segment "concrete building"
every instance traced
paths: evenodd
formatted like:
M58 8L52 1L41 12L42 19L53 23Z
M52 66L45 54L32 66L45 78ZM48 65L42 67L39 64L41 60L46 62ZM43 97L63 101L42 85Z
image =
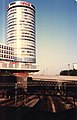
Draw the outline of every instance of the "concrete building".
M21 70L24 71L22 70L30 72L33 71L37 71L37 67L36 64L28 63L21 62L15 61L15 59L13 58L15 58L14 54L14 50L13 47L7 45L2 43L0 43L0 70L4 70L2 69L9 70L7 69L11 70L15 70L13 69L17 70Z
M35 31L35 8L31 3L23 1L17 1L13 2L8 5L7 12L7 45L9 45L14 48L14 57L15 55L14 60L16 61L28 63L36 63L36 42L35 38L36 40Z
M39 70L38 66L36 64L36 43L35 26L35 8L31 3L23 1L16 1L9 4L7 10L7 45L0 43L0 75L2 76L6 75L10 75L12 74L17 77L17 85L20 87L26 88L27 86L27 78L31 72L38 72ZM10 80L8 83L7 81L6 86L8 86L10 87ZM6 84L5 83L4 84L3 82L4 86ZM6 91L7 93L7 88Z
M17 1L9 4L7 10L7 45L0 43L0 70L3 71L7 71L7 69L10 73L12 70L13 74L15 72L18 76L17 71L20 75L21 76L23 76L22 72L24 71L26 73L23 75L26 75L31 72L37 72L38 70L38 66L36 64L36 48L35 31L35 8L31 3L23 1ZM21 71L21 74L20 73Z
M0 44L0 60L9 61L13 61L14 59L14 51L13 47L11 47L5 44L1 43Z

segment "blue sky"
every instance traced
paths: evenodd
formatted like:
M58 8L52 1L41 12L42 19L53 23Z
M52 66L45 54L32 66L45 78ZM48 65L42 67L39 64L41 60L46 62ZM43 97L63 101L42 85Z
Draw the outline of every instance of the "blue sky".
M27 0L27 1L32 3L36 8L36 45L37 60L37 64L41 65L40 66L40 73L49 74L59 74L60 71L66 69L68 69L68 64L70 64L70 68L72 68L72 63L77 63L77 2L74 1L76 0ZM7 10L6 10L8 3L12 2L14 0L0 0L0 42L5 42L6 40L6 16Z

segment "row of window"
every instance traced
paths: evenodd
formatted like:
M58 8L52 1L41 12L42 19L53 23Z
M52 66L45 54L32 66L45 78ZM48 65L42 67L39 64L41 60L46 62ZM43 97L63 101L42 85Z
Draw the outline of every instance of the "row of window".
M21 16L26 16L24 17L30 18L34 20L35 20L35 16L29 15L25 15L27 14L23 15L21 13Z
M17 25L18 24L12 24L10 25L6 26L9 27Z
M12 12L16 11L15 7L14 9L11 9L8 11Z
M26 46L24 47L28 46L31 47L35 46L34 42L33 45L30 41L30 44L28 41L26 42L23 41L21 44L21 46Z
M34 46L35 44L35 42L31 41L33 42L29 41L25 42L27 41L23 41L22 45L26 44Z
M32 25L32 27L35 27L35 24L27 21L24 23L20 23L15 25L20 25L25 26ZM31 23L29 24L24 24L26 23Z
M16 40L15 38L10 38L12 39L8 39L7 42L13 41L17 41Z
M17 31L15 30L8 30L7 34L13 32Z
M9 51L5 50L1 50L0 48L0 53L2 53L14 55L14 52Z
M34 17L35 17L35 14L34 14L27 12L23 12L22 10L22 13L30 15Z
M8 16L13 15L11 14L16 14L18 12L11 12L13 13L8 12Z
M35 37L22 35L21 34L20 38L23 37L35 39ZM14 35L15 36L8 36L7 39L15 37L18 37Z
M13 59L15 58L12 56L0 54L1 59L2 58L6 58Z
M23 37L35 39L34 37L30 36L21 35L21 37Z
M33 13L23 11L20 13L24 14L22 13L27 14L33 16L35 16L35 14ZM18 13L16 12L10 12L12 13L8 12L8 16L13 15L14 13L14 15Z
M17 22L13 20L12 21L7 23L7 26L10 24Z
M8 29L6 30L13 30L11 29L15 30L14 29L16 30L15 26L11 26L6 28ZM29 26L33 28L34 30L35 28L35 26L28 24L24 25L27 26L29 27ZM25 31L25 29L20 29L21 31ZM22 27L26 28L24 26Z
M26 21L26 22L30 24L35 25L35 23L34 22Z
M26 18L26 17L22 19L22 17L20 21L20 22L24 22L31 21L31 23L35 23L34 19ZM13 19L9 19L7 20L8 24L10 24L16 22L17 19L15 18L11 18Z
M27 46L35 48L35 46L33 45L29 45L31 44L27 45Z
M36 28L29 26L31 27L24 27L24 29L19 29L19 31L26 31L26 29L30 29L30 30L34 31L33 33L35 34L35 29ZM17 30L13 28L15 27L11 27L10 29L13 29L11 30L8 29L10 28L7 28L8 32L6 33L15 32Z
M26 18L30 19L29 18L32 20L35 20L35 16L30 15L28 14L29 15L23 14L19 14L20 17L25 19ZM12 15L8 16L7 14L7 21L9 21L15 19L16 19L16 14L14 15Z
M26 32L29 33L33 33L35 36L35 31L34 30L24 29L20 29L21 33L22 31L26 33Z
M11 3L9 4L12 5L16 4L17 3L13 2Z
M29 35L33 35L34 36L36 34L32 34L31 30L29 33L23 32L20 33L22 34L24 34L27 35L25 34Z
M35 63L36 62L36 58L32 57L34 58L24 57L24 59L17 57L13 58L17 61L21 61L22 63L22 61L28 63Z
M21 23L21 22L17 25L25 25L26 26L28 22L30 26L31 24L33 28L35 25L34 23L27 21L25 23Z
M32 10L29 8L22 8L24 9L21 8L18 10L22 11L26 12L25 11L29 12L34 13L34 10ZM17 8L13 9L11 9L7 12L9 13L13 13L17 10L19 9Z
M27 26L32 25L33 28L35 28L35 24L27 21L25 23L21 23L21 22L17 24L17 22L15 21L12 22L7 24L7 28L8 27L16 26L23 27ZM26 24L29 23L31 24ZM29 26L28 28L30 29Z
M7 21L9 23L11 21L13 21L17 19L16 17L12 18L12 16L10 20L9 17Z
M13 50L13 48L8 46L0 45L0 48L9 50Z
M18 35L15 33L11 33L7 34L9 36L7 38L17 37L16 36ZM35 35L30 33L20 33L23 35L29 35L35 37ZM18 36L21 37L23 36ZM11 36L12 36L13 37L11 37Z
M18 19L16 17L16 13L15 15L12 15L8 16L7 14L7 21L9 21L14 18Z
M10 30L8 29L12 30L13 29L14 31L14 27L10 27L8 28L7 26L7 30ZM15 28L15 30L16 30L16 29Z
M17 6L11 6L10 9L9 7L7 11L11 11L9 10L16 8L14 9L21 8L27 8L28 10L28 8L34 11L35 13L35 8L32 4L31 7L19 5L15 5Z
M34 56L36 55L30 54L25 54L23 53L20 55L25 56Z
M30 56L35 56L31 54L30 54Z
M23 22L21 23L26 22L30 22L34 24L35 22L35 21L28 18L23 18L25 19L22 19L18 22Z
M35 54L35 51L26 51L27 53L31 53ZM22 52L23 52L23 51L22 50ZM24 50L24 52L25 52L25 51Z
M33 50L29 50L22 48L21 47L21 51L27 53L31 53L35 54L35 51Z
M12 44L12 46L16 44L16 42L14 41L10 41L6 44L9 45L10 43L10 47Z
M12 36L8 37L10 36L6 37L9 39L10 38L16 37L17 36Z
M21 40L34 42L36 41L32 39L27 39L23 38ZM8 42L8 43L12 41L16 41L16 39L12 38L7 40Z
M31 5L35 10L35 8L31 3Z
M32 62L34 62L35 64L36 60L35 58L24 58L24 62L34 63Z
M17 32L12 33L14 32L6 34L9 36L11 35L15 35L16 33Z
M22 49L31 50L36 51L34 48L20 48Z
M25 31L34 33L35 35L35 28L33 27L34 28L28 27L26 27L22 26L24 27L18 30L20 31L24 31L25 33ZM24 28L24 29L23 30L23 28Z
M33 10L29 9L27 9L28 12L30 12L34 14L35 12ZM26 10L25 8L24 11L26 11Z

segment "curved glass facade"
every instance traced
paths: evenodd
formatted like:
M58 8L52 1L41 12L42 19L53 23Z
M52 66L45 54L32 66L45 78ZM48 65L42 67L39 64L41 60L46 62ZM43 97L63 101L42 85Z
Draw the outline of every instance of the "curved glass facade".
M10 3L7 9L7 45L9 45L13 47L14 49L15 62L16 61L20 61L30 63L36 63L36 42L35 37L36 39L35 32L35 8L31 3L23 1L18 1Z

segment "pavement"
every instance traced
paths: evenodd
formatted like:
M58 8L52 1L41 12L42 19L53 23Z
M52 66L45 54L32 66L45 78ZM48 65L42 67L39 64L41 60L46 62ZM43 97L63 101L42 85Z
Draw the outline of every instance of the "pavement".
M22 106L17 108L13 107L0 107L0 120L77 120L77 108L72 108L74 109L67 110L60 112L54 113L46 111L40 111L36 110L36 112L26 112L30 110L29 109L31 110L31 108L23 106Z

